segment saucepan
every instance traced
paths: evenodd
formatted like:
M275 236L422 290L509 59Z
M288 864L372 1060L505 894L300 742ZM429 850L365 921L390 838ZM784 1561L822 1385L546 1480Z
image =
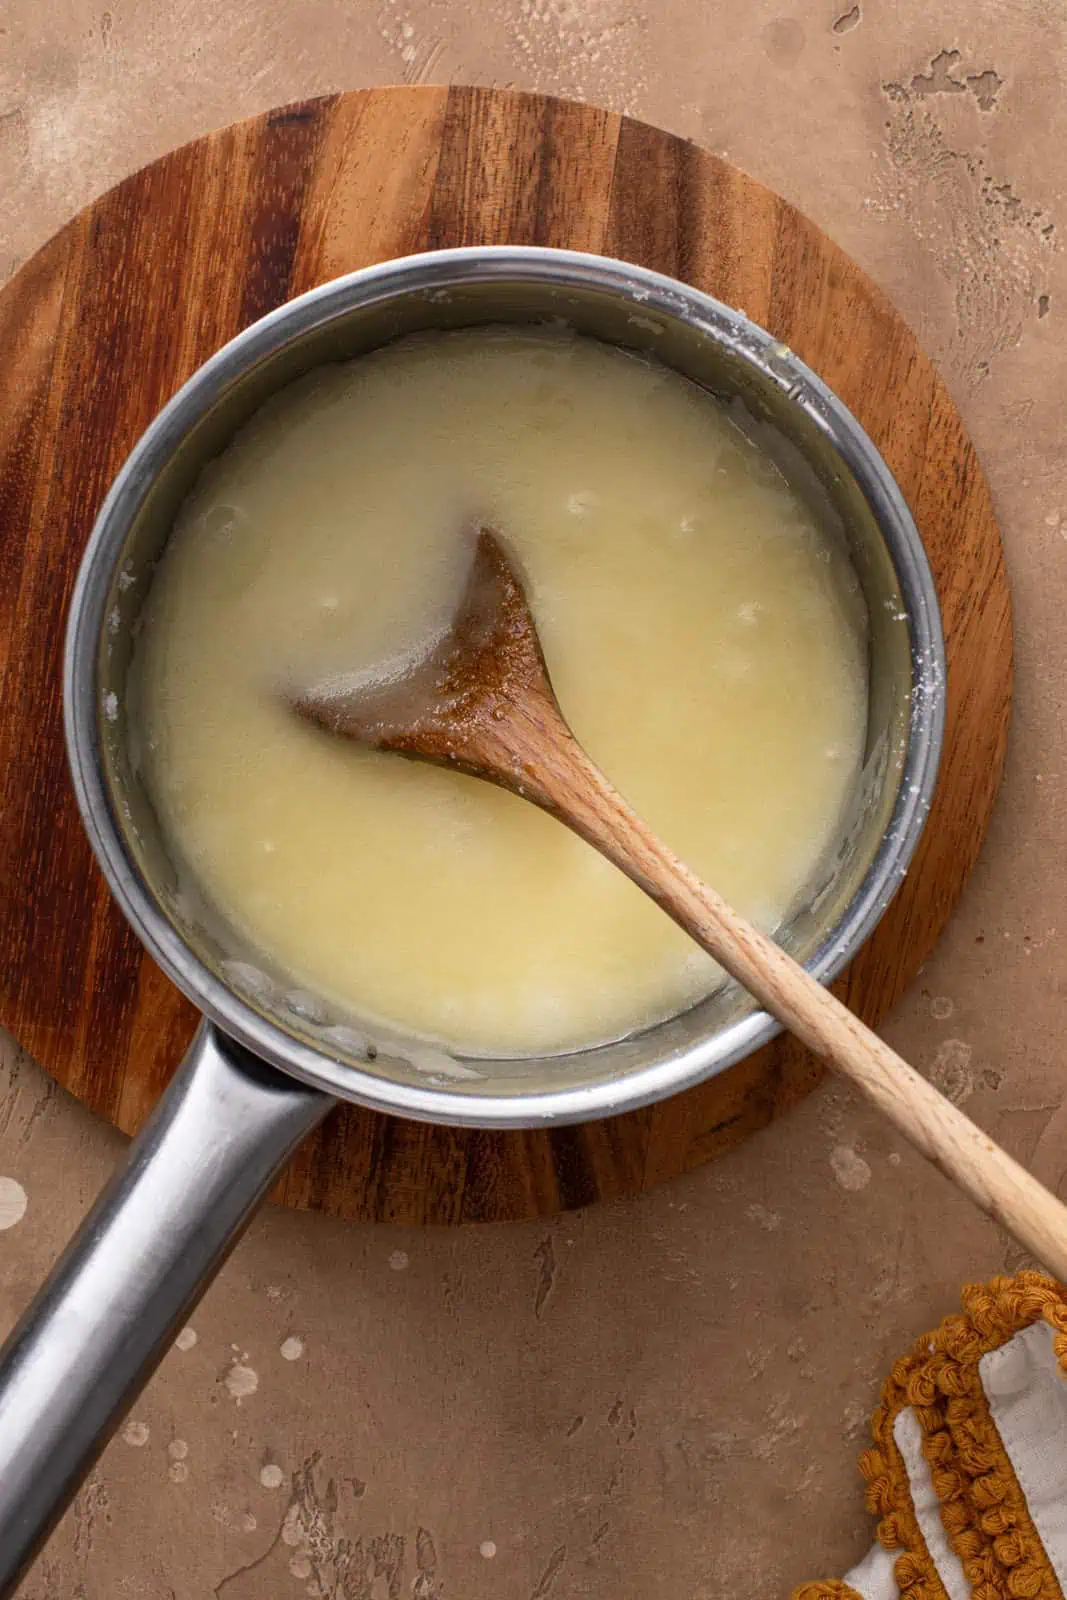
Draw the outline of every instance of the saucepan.
M135 447L104 503L84 557L70 612L63 692L70 765L84 825L109 887L149 953L204 1015L197 1037L150 1121L8 1342L0 1359L0 1595L9 1593L300 1140L343 1098L394 1115L488 1128L534 1127L618 1114L665 1097L722 1070L769 1039L778 1026L733 983L669 1021L612 1044L560 1056L504 1060L461 1059L415 1038L390 1035L293 986L181 883L139 774L136 715L127 692L127 673L145 595L177 510L203 467L271 394L318 364L351 359L415 330L562 321L585 334L659 359L732 404L740 425L772 453L836 538L846 540L868 613L869 716L865 760L838 837L779 937L823 981L834 977L871 933L906 870L923 828L936 775L944 716L943 648L935 589L917 530L888 469L855 419L813 372L742 315L677 282L614 260L546 249L476 248L426 254L376 266L319 287L253 325L206 363L166 406Z

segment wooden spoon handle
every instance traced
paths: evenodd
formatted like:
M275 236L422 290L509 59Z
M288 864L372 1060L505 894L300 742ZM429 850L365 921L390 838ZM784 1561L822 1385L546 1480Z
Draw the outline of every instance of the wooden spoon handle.
M1060 1279L1067 1280L1067 1208L773 941L754 927L678 859L643 823L571 736L546 738L549 730L541 719L535 736L542 802L616 864L761 1003L815 1053L855 1082L913 1145Z

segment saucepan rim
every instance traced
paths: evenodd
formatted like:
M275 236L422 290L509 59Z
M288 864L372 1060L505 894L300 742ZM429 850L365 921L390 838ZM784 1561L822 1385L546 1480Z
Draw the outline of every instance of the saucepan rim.
M921 540L900 490L872 441L842 402L802 361L741 313L674 279L607 257L536 247L488 246L438 251L393 260L332 280L287 303L244 330L198 369L147 427L115 479L91 532L72 598L64 659L63 702L68 756L78 805L94 854L122 911L156 962L199 1009L241 1045L307 1084L383 1112L447 1124L505 1128L576 1122L632 1110L678 1092L731 1065L782 1030L760 1010L642 1067L597 1082L506 1095L480 1092L470 1081L448 1088L399 1081L333 1058L296 1038L251 1007L200 960L157 905L129 852L111 803L101 750L98 657L113 572L132 523L165 462L226 389L283 348L357 309L406 295L512 281L615 295L642 316L677 318L770 378L830 442L869 503L894 567L911 633L912 691L903 768L895 807L874 859L854 897L807 966L827 982L848 963L875 927L910 864L931 804L944 730L944 648L936 589Z

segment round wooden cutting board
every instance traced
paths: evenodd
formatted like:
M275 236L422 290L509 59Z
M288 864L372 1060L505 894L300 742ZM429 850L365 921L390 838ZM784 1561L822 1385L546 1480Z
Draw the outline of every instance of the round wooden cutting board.
M238 330L294 295L350 269L420 250L479 243L531 243L611 254L678 277L745 311L801 355L857 414L894 471L920 527L938 581L949 649L948 727L940 785L917 861L889 912L838 988L864 1019L877 1024L932 948L976 859L1003 762L1011 677L1010 607L999 536L974 452L939 377L883 294L814 225L758 183L688 143L626 118L554 99L481 89L398 88L342 94L278 110L194 142L131 177L95 202L38 253L0 294L0 792L0 1021L73 1094L129 1133L140 1127L180 1058L197 1017L143 953L111 902L80 829L66 772L61 728L60 661L66 609L79 557L108 484L144 426L190 373ZM822 1069L786 1038L709 1082L657 1107L585 1127L495 1134L414 1125L346 1106L304 1146L277 1190L280 1200L349 1217L415 1222L525 1218L640 1190L701 1164L767 1123L816 1084Z

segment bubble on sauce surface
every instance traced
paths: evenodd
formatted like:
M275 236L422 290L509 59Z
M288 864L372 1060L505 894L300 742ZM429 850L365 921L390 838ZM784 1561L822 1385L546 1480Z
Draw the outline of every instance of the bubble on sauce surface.
M596 493L590 490L573 492L567 498L566 505L568 512L574 517L583 517L600 505L600 498Z
M198 529L207 539L218 540L230 540L248 519L238 506L229 504L214 504L199 518Z
M307 990L292 990L285 993L284 1002L288 1010L300 1018L315 1023L325 1023L329 1016L329 1009L320 997Z

